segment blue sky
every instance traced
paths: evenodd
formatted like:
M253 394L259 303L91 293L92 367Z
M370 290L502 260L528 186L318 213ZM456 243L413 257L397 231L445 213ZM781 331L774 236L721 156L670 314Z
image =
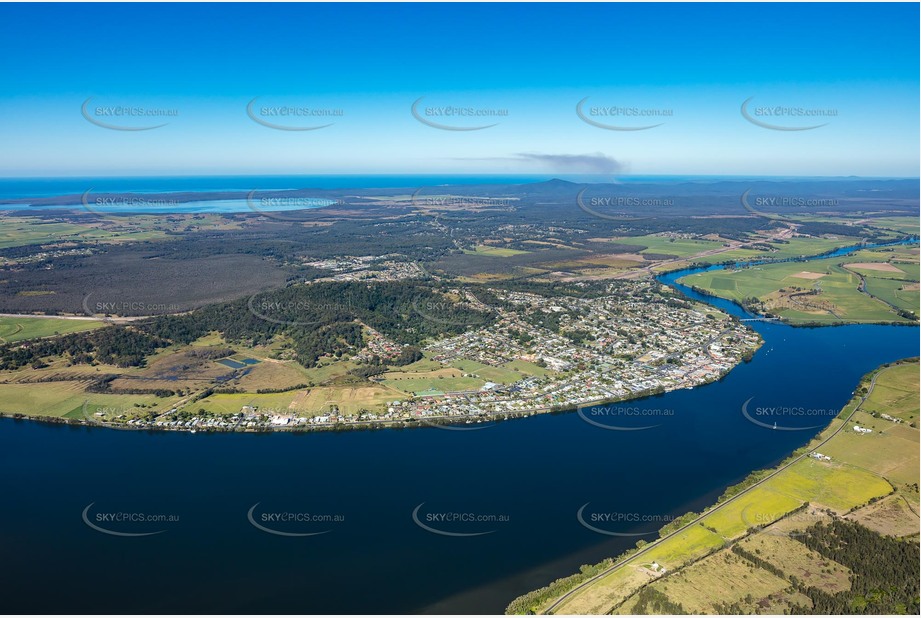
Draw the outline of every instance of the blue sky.
M285 4L53 5L0 5L0 176L224 174L425 173L544 173L918 176L919 161L919 9L917 4L681 4L297 5ZM317 118L271 116L275 107L329 110L342 115ZM119 106L174 111L174 116L138 117L104 115ZM291 127L333 125L313 131L288 131L265 127L247 116L246 105L256 97L253 114L266 122ZM505 115L477 118L433 115L447 106ZM785 129L825 124L820 128L798 131L767 129L742 117L741 106L750 96L749 116ZM608 130L591 125L576 114L576 104L584 100L583 117L623 129L662 124L639 131ZM410 106L421 98L416 114L432 123L459 128L497 124L475 131L441 130L414 118ZM149 131L111 130L92 122L125 128L166 125ZM610 108L626 108L654 115L637 117Z

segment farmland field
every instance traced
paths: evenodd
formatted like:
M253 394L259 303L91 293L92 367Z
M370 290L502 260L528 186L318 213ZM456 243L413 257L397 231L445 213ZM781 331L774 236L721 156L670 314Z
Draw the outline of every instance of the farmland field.
M811 601L788 584L791 577L830 594L851 591L851 570L803 546L795 537L818 521L828 521L854 509L849 517L883 533L917 537L918 428L873 416L883 408L897 418L902 403L917 410L917 397L908 397L909 388L917 388L918 362L912 360L879 369L873 393L848 422L842 417L853 412L860 399L852 399L841 414L802 452L807 453L822 441L821 452L831 457L831 462L805 457L716 509L678 534L642 548L642 552L568 597L554 610L560 613L588 612L625 614L643 610L640 600L679 603L684 611L700 613L725 613L729 603L742 613L783 613L793 605L811 607ZM653 561L670 568L668 574L652 574L642 566ZM742 559L746 551L773 566L766 569ZM859 434L850 428L855 424L874 430L869 434ZM637 594L646 583L655 593ZM735 540L742 553L724 545ZM702 561L692 561L712 551Z
M0 343L7 342L7 343L56 335L95 329L106 325L103 321L93 320L80 320L45 318L15 317L0 317Z
M720 248L724 243L715 241L684 238L676 238L652 235L632 237L618 237L610 239L610 242L626 245L638 245L646 248L639 252L643 254L650 253L664 255L673 255L677 257L688 257L704 251Z
M141 405L159 405L160 399L151 395L135 395L89 394L84 391L85 383L68 381L43 384L40 390L29 384L0 384L0 413L56 417L63 417L78 420L83 418L83 407L86 403L91 414L101 407L106 407L123 411L137 408Z
M463 377L461 371L440 370L429 375L424 374L413 377L385 377L382 383L387 386L409 394L425 393L434 391L441 393L448 392L477 390L485 384L484 380L477 378Z
M35 244L76 241L141 241L167 238L166 232L154 230L152 226L145 224L144 218L129 219L118 229L107 229L96 222L96 225L59 221L47 221L31 217L17 216L3 216L4 225L0 233L0 249ZM82 207L74 207L78 214L82 212Z
M466 373L473 374L486 381L503 384L511 383L521 379L523 375L512 368L491 366L480 363L470 360L456 360L451 364Z
M919 408L918 396L919 386L919 374L917 365L905 364L886 369L885 378L878 380L876 386L862 409L868 412L886 413L892 416L917 423Z
M683 277L681 283L705 290L720 297L740 302L756 297L766 311L792 322L838 323L847 322L912 322L888 306L918 314L917 264L888 263L886 253L861 251L852 255L811 261L756 265L740 269L703 272ZM865 281L866 293L860 290L861 280Z
M528 253L527 251L483 245L477 245L474 250L467 250L465 253L477 255L485 255L499 257L508 257L516 255L520 255Z
M756 599L777 597L778 607L773 608L776 612L787 605L783 594L789 583L782 578L762 570L752 572L748 563L728 551L723 550L685 569L664 581L657 581L649 587L665 593L670 601L680 604L684 611L693 614L716 614L718 604L739 602L748 597ZM632 597L614 613L619 614L647 613L638 606L639 600ZM753 603L747 609L753 612L755 608Z
M815 585L830 593L849 589L850 585L849 577L850 573L849 569L837 563L825 559L815 552L802 547L802 544L783 533L773 534L769 533L752 536L742 541L741 546L751 552L763 555L765 559L781 568L787 576L795 576L810 585ZM802 519L810 525L821 518L815 516ZM780 522L771 528L780 528L784 522Z

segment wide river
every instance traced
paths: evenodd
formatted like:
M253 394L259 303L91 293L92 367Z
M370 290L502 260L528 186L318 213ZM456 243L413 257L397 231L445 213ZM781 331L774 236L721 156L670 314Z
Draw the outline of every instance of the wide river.
M5 613L326 613L502 612L511 598L632 546L640 537L650 540L668 518L705 507L751 471L773 465L806 442L847 402L860 377L880 364L919 354L918 328L874 325L804 328L750 321L766 341L751 362L740 365L720 382L625 404L594 418L609 426L653 428L627 432L600 428L575 413L537 416L461 432L434 428L310 434L231 434L135 432L0 419L0 461L3 465L0 522L2 606ZM581 519L597 529L647 536L608 536L583 527L576 514L588 502ZM741 317L749 317L733 303L697 297ZM748 421L741 409L749 398L748 415L779 430ZM690 270L661 277L669 285Z

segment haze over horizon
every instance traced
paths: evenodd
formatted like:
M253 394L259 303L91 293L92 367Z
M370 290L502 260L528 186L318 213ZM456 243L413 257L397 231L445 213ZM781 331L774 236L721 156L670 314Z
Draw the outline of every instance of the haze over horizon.
M545 182L553 180L562 180L575 183L608 183L653 181L665 179L674 180L776 180L790 179L795 180L823 179L832 180L908 180L921 179L920 175L838 175L784 174L768 175L760 174L632 174L605 176L594 174L540 173L455 173L447 172L409 173L404 172L356 174L342 173L321 173L317 174L301 173L249 173L225 174L215 173L105 174L101 175L73 174L0 176L0 181L33 180L102 179L169 179L192 178L204 179L211 178L344 178L448 178L460 180L503 179L515 180L524 184L532 182Z
M348 174L591 175L618 176L677 175L917 177L919 169L918 5L669 5L667 12L654 5L396 5L361 5L364 19L353 19L356 6L236 5L216 8L203 5L58 5L51 14L43 6L5 5L0 11L0 51L17 61L3 68L5 93L0 99L0 177ZM164 112L147 118L112 111L124 106ZM473 110L474 116L444 112L445 107ZM34 23L45 33L39 46L34 43ZM537 44L550 36L555 45Z

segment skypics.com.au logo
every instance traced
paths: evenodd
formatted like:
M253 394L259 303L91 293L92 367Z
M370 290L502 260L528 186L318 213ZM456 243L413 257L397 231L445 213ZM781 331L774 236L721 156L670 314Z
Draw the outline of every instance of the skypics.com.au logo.
M743 417L750 422L762 428L781 431L805 431L818 429L824 426L841 412L839 408L815 408L797 405L793 406L785 405L756 406L751 404L755 397L751 397L742 404L741 409ZM820 424L801 425L801 422L810 422L821 421Z
M93 96L85 100L81 106L81 114L87 121L96 126L110 130L128 132L134 132L147 131L164 127L170 123L150 124L150 119L175 118L179 116L179 110L174 108L167 108L149 107L138 105L91 105Z
M344 200L305 196L267 196L257 197L258 191L254 190L248 193L246 199L246 205L252 212L268 218L285 222L302 223L306 220L305 211L337 205L342 206L347 204Z
M648 130L664 125L665 121L652 124L634 124L640 122L674 117L674 110L670 108L643 107L632 105L625 106L617 105L597 105L591 106L585 105L590 97L585 97L576 104L576 114L584 122L595 127L612 131L631 132Z
M179 515L158 513L149 513L139 510L100 510L92 508L97 504L93 501L82 510L82 520L85 525L97 532L111 536L120 537L147 537L161 534L167 531L169 526L177 524L180 519Z
M248 299L247 306L252 315L262 320L276 324L292 326L315 326L335 320L351 320L353 311L351 300L348 296L341 300L333 301L305 299L275 299L262 293L258 293Z
M316 124L316 119L338 119L344 117L344 110L340 108L315 107L304 105L261 105L257 107L256 103L259 96L249 101L246 107L246 114L254 122L265 127L281 131L298 132L315 131L333 126L335 121Z
M825 108L781 105L755 106L751 104L755 97L751 96L741 104L741 115L749 122L759 127L775 131L792 132L813 130L826 126L830 122L823 122L819 124L790 124L791 122L798 123L805 121L838 117L838 110L834 108Z
M417 121L425 125L439 130L459 132L479 131L497 126L499 122L487 124L464 124L471 121L482 121L482 119L505 118L509 117L509 110L504 108L494 108L463 105L422 106L422 102L426 97L420 97L411 106L411 114Z
M581 419L592 426L607 430L618 431L639 431L652 429L659 427L662 423L648 424L653 419L657 420L673 417L675 413L674 409L654 407L644 405L618 404L616 405L603 405L581 406L577 409L577 413Z
M640 537L656 534L661 527L671 522L674 518L668 515L632 512L589 509L591 502L582 505L577 512L576 517L580 525L593 532L607 536L624 537ZM635 530L640 527L640 531Z
M788 195L752 195L753 189L748 189L741 195L740 200L744 209L752 214L766 218L781 221L789 221L782 213L800 209L810 209L835 207L839 206L839 200L835 198L825 198Z
M177 209L181 204L178 200L170 198L160 198L141 195L101 195L91 198L92 187L81 195L81 203L86 211L99 217L124 216L133 214L164 213Z
M175 304L121 296L109 297L98 296L92 292L84 297L82 301L82 306L86 315L93 318L109 321L114 316L118 316L125 320L144 317L179 313L182 309L180 305Z
M637 217L636 214L647 214L651 209L675 207L676 203L674 199L665 197L634 195L623 193L615 195L595 196L586 197L586 192L590 189L586 188L581 190L576 197L577 206L584 212L596 218L622 222L627 221L637 221L649 217Z
M420 528L430 533L450 537L475 537L487 535L494 533L504 524L508 524L511 520L510 516L503 514L487 513L471 510L422 510L426 503L421 503L412 510L412 520Z
M327 534L334 531L336 527L342 525L346 519L343 514L319 513L298 509L272 510L260 508L261 503L256 503L247 512L247 521L255 528L265 533L277 536L297 538L318 536Z

